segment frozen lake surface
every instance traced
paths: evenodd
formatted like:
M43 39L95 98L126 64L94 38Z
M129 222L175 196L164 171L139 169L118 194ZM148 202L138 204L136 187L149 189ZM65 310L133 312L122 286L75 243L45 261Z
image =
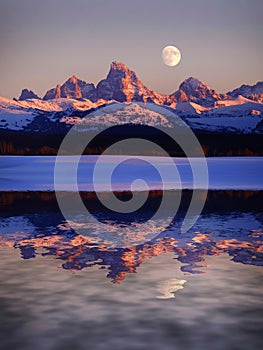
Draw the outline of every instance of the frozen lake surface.
M205 160L198 158L172 158L172 162L177 166L171 165L171 158L159 157L143 157L131 156L128 161L126 156L103 156L100 160L100 170L95 177L98 191L110 191L109 185L116 191L130 190L133 182L132 190L145 190L146 182L149 190L168 189L193 189L193 178L190 163L197 167ZM0 156L0 191L54 191L54 173L56 157L52 156ZM263 157L212 157L206 159L209 174L208 189L263 190ZM78 165L77 188L81 191L94 191L93 178L94 168L99 156L82 156ZM65 156L57 159L62 169L59 184L59 190L68 191L76 191L71 175L73 165L78 157L72 156ZM202 173L195 185L196 189L205 189L207 184ZM115 168L110 179L109 172L111 168ZM174 176L175 170L178 170L179 178ZM161 177L159 171L166 176ZM138 179L145 181L136 181Z

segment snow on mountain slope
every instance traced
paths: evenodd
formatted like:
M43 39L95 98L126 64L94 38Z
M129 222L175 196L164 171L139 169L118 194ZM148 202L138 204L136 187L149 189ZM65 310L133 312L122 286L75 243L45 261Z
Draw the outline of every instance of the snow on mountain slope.
M92 83L88 83L73 76L62 85L58 85L46 93L44 99L34 98L38 96L28 89L23 90L19 101L0 97L0 129L5 131L12 130L22 130L31 132L64 133L73 125L79 123L89 113L96 109L85 121L88 128L97 128L127 123L153 125L167 127L173 127L173 116L177 115L188 122L194 129L223 130L245 132L263 132L263 104L259 102L263 100L263 81L253 86L244 85L234 90L227 95L218 93L203 82L196 78L191 77L183 81L177 91L170 95L159 94L145 86L135 73L124 64L120 62L112 62L106 79L101 80L96 87ZM151 108L147 111L147 103L151 103ZM167 110L171 114L167 117ZM99 108L106 105L107 107Z
M169 96L175 99L175 101L180 102L187 102L187 101L196 103L206 107L214 105L215 101L217 101L227 97L227 95L219 94L214 90L210 88L207 84L194 77L190 77L181 83L178 90Z
M222 101L223 108L221 107L221 103L214 108L203 112L199 119L190 117L192 116L186 118L186 121L193 129L214 132L223 132L250 133L255 132L256 128L259 132L258 125L263 119L263 104L254 102L239 95L238 99Z
M263 81L262 81L260 82L259 82L254 85L246 85L244 84L237 88L227 93L229 96L236 97L239 95L241 95L252 100L263 103Z
M249 102L245 102L243 97L242 99L243 102L241 104L237 104L233 103L232 105L230 104L223 107L211 109L205 113L207 114L205 115L216 116L225 116L242 117L257 114L252 112L258 111L258 114L263 116L263 104L247 100Z
M184 112L188 114L190 113L195 114L200 114L204 111L206 111L210 109L205 107L204 107L196 103L192 102L180 102L176 104L175 103L175 107L176 111L179 111Z
M100 100L95 103L88 100L81 101L72 99L58 99L46 101L35 99L23 101L14 101L2 98L0 100L0 128L10 130L30 130L41 131L42 119L45 124L45 131L47 121L50 125L49 130L58 127L58 124L74 125L81 122L80 129L85 125L85 129L98 129L102 127L108 127L116 125L129 124L137 124L153 126L171 127L174 125L170 118L175 116L174 111L168 111L168 107L165 108L151 103L151 109L148 109L146 104L138 102L136 103L122 103ZM91 108L95 108L101 105L105 105L104 107L94 111L86 119L82 119ZM34 125L33 130L30 124L34 121ZM76 115L76 112L82 112L81 115ZM37 116L37 124L34 120Z
M66 99L64 98L52 100L28 99L30 100L17 101L11 100L0 96L0 129L17 130L23 130L33 122L36 117L39 116L47 117L50 121L54 122L57 118L55 117L57 112L65 112L65 117L77 111L84 112L96 107L112 102L110 101L98 100L95 104L89 100L85 99L81 101L73 99ZM69 123L67 119L62 119L60 123Z
M143 103L137 102L132 103L113 103L95 111L80 121L79 128L77 124L77 129L81 131L89 129L99 129L103 127L109 127L117 125L130 124L166 127L168 128L173 127L178 121L178 118L176 122L176 114L160 106L154 104L150 104L150 108L148 108L148 105ZM67 119L68 123L72 122L73 125L76 121Z
M98 106L107 103L103 100L100 100L95 103L91 102L90 100L86 99L81 100L81 101L73 99L62 98L50 100L31 99L20 101L15 101L0 97L0 108L4 107L11 110L15 107L23 109L33 109L41 111L50 112L54 112L65 111L68 109L81 110L81 111L85 110L89 110L91 108L95 108Z
M151 109L146 108L150 105L141 102L125 103L119 103L115 101L110 101L100 100L95 103L88 100L60 99L45 101L36 99L21 101L14 101L0 97L0 129L5 130L21 130L33 132L39 132L64 133L72 125L82 123L78 129L98 129L115 125L128 124L141 124L152 126L173 127L176 117L176 112L182 118L195 130L201 130L223 132L239 132L243 133L248 132L262 132L262 128L258 128L263 119L263 105L249 100L239 96L237 99L224 101L226 105L224 106L218 105L212 109L206 108L192 102L182 102L174 105L175 109L151 103ZM89 112L91 108L96 109L87 118L83 119ZM102 108L97 109L95 108L103 104Z
M239 95L235 98L222 100L218 101L215 103L215 107L219 107L217 108L223 107L236 105L240 105L249 102L256 102L254 101L249 99L242 96L243 95Z
M32 112L26 109L24 109L20 107L20 103L3 97L0 97L0 128L2 129L17 130L22 130L28 125L32 122L35 116Z
M214 116L214 117L191 118L187 118L186 121L191 128L201 131L210 132L234 133L253 133L262 119L260 116L251 117L251 116L240 117L222 116L218 117Z
M28 125L32 122L35 117L32 113L23 111L18 109L12 109L11 113L9 110L4 108L0 108L0 128L4 129L15 130L22 130Z
M88 110L92 108L96 108L98 106L106 103L106 101L102 100L100 100L95 103L94 103L87 99L84 99L80 101L79 100L63 98L58 99L42 101L44 100L29 100L21 102L21 107L26 108L36 108L43 111L51 111L49 112L58 111L65 111L69 109L73 110L77 110L81 111Z
M15 100L13 100L0 96L0 108L15 108L20 106L20 102Z

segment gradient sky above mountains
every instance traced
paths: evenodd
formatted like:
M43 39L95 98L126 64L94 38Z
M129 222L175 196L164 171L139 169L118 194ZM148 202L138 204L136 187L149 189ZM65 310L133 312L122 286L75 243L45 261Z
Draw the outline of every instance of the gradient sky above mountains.
M73 74L86 81L96 83L105 77L113 60L121 61L137 73L146 86L161 93L171 93L178 89L179 82L192 75L204 81L219 92L226 92L244 83L251 84L263 79L262 69L263 55L262 37L263 29L262 15L263 7L263 0L164 0L160 1L142 0L91 0L0 0L0 35L1 59L0 70L1 74L0 95L11 98L19 96L21 89L27 87L42 97L46 90L64 81ZM182 51L182 60L178 66L171 68L164 65L161 58L162 48L168 44L175 45Z

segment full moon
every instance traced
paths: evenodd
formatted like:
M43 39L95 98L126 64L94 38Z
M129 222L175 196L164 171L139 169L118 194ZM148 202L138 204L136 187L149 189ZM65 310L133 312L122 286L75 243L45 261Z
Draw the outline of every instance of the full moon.
M176 65L180 62L181 58L181 54L179 50L179 49L174 46L166 46L162 51L162 57L163 61L167 66L171 66L171 67Z

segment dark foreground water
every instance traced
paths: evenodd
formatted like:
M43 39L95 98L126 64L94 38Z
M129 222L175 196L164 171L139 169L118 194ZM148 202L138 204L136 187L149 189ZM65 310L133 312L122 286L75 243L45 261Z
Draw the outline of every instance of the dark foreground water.
M263 205L263 191L209 191L204 211L192 229L184 235L177 227L182 220L191 193L185 190L178 214L166 231L150 240L146 239L138 244L117 248L109 245L106 233L96 232L106 240L97 244L88 237L79 235L68 226L60 212L53 192L0 192L0 252L1 256L0 295L0 348L16 350L99 349L201 349L260 349L262 342L263 310ZM160 192L152 192L145 208L135 217L114 217L111 221L111 227L133 227L138 217L142 220L150 216L160 196ZM93 214L103 221L110 214L99 206L92 193L82 193L86 205L93 209Z

